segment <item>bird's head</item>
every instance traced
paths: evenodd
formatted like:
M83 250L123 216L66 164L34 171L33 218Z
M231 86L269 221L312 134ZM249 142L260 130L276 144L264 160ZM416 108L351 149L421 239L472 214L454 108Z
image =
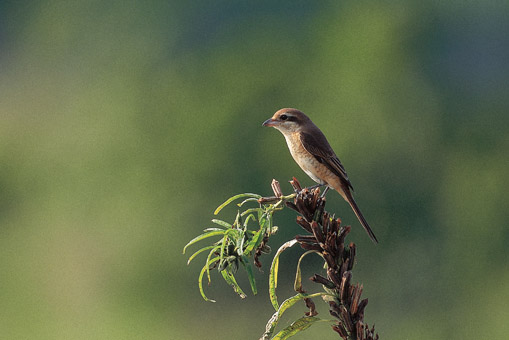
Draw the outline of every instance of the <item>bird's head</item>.
M302 112L296 109L292 108L284 108L279 110L269 119L265 121L262 125L276 128L284 134L287 133L297 132L301 130L304 126L310 119Z

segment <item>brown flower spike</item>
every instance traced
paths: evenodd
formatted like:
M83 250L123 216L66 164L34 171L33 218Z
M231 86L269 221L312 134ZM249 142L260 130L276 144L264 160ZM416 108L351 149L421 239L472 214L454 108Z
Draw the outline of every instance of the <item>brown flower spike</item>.
M330 216L329 212L324 211L325 199L320 197L319 187L312 190L302 189L297 179L293 178L290 182L297 194L293 203L289 201L285 202L287 206L297 211L302 216L298 216L296 222L309 234L305 235L297 235L296 239L302 248L306 250L313 250L321 254L326 262L327 278L315 273L310 280L323 285L324 289L333 295L329 302L330 314L339 320L332 328L345 340L379 340L373 325L370 329L364 321L364 311L369 299L361 299L363 286L358 284L352 285L351 281L352 275L351 271L355 262L356 248L354 242L345 247L345 239L350 230L350 226L341 226L341 220ZM281 197L281 190L278 183L273 183L272 187L276 197Z

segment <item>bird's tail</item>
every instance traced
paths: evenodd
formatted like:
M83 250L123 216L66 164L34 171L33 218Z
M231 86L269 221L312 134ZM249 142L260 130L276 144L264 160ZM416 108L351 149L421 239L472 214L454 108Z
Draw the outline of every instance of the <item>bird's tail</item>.
M356 203L352 195L349 190L344 190L345 195L346 197L345 198L350 205L358 219L361 224L371 239L374 243L378 243L378 241L368 223L365 219L362 213Z

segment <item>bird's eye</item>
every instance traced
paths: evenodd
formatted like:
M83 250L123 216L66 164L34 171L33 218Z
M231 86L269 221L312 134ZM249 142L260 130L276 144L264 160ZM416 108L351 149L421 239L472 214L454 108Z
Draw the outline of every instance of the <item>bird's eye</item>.
M280 119L283 120L287 120L288 116L284 114L280 116Z

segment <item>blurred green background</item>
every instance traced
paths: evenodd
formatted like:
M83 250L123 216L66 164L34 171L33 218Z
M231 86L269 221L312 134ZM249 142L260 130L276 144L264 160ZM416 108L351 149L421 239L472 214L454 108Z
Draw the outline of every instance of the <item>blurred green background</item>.
M291 189L287 181L296 175L305 186L313 184L292 160L281 134L260 124L282 106L304 110L324 132L350 174L358 202L381 242L374 247L340 196L330 192L328 207L354 228L348 239L359 246L354 281L364 282L364 296L369 298L365 321L375 324L382 339L505 339L509 331L508 205L509 95L509 2L500 1L392 1L235 1L60 1L0 2L0 338L9 339L259 339L272 312L266 289L270 256L263 257L264 273L257 274L260 293L241 301L216 273L207 294L219 302L205 303L198 292L197 279L204 257L186 267L187 256L181 254L184 244L211 224L212 212L225 198L244 191L270 195L270 181L276 177L288 193ZM292 248L282 259L283 269L279 293L281 299L291 295L292 277L300 251ZM290 211L275 216L281 232L270 241L273 248L301 232ZM339 338L324 323L308 330L294 339ZM321 261L309 258L305 260L304 276L311 276ZM327 309L317 300L322 317L328 318ZM319 289L309 282L305 286L310 292ZM297 307L295 316L304 312L304 306ZM221 217L231 220L234 210Z

